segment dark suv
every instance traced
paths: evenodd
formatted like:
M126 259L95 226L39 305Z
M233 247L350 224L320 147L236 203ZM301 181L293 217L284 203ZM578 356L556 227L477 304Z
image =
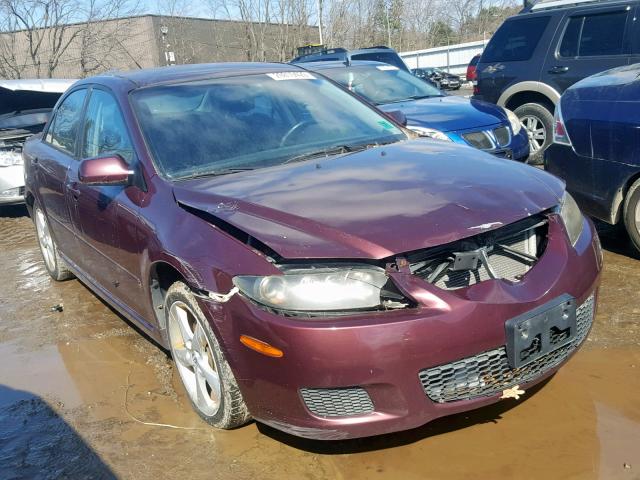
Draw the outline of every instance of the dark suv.
M379 62L388 64L409 72L408 68L402 59L394 49L384 46L371 47L354 50L349 50L342 48L337 48L327 49L299 56L290 61L291 64L324 61L356 61L358 60Z
M529 134L532 160L541 162L544 151L552 141L553 112L560 95L574 83L593 74L615 67L640 61L640 28L634 20L640 12L640 1L553 0L539 2L505 21L493 36L483 53L477 67L478 80L474 92L475 98L495 103L514 111L522 121Z

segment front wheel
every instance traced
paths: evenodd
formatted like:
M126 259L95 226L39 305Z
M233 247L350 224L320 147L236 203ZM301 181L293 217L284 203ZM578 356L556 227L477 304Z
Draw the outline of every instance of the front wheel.
M624 218L624 224L631 240L636 249L640 252L640 180L636 180L630 188L625 198L623 214Z
M551 143L553 134L553 115L545 106L535 103L527 103L515 109L514 112L521 122L528 136L530 151L528 163L539 165L543 164L544 152Z
M171 353L185 390L195 411L210 425L223 429L231 429L247 423L251 418L231 369L209 324L189 288L183 282L175 282L168 291L165 303L168 337Z

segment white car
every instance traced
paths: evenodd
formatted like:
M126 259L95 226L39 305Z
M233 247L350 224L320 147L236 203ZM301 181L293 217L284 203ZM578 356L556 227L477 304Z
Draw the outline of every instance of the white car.
M24 79L20 80L0 80L0 205L24 203L24 176L22 154L22 146L27 138L42 131L48 120L54 105L60 97L75 81L66 79Z

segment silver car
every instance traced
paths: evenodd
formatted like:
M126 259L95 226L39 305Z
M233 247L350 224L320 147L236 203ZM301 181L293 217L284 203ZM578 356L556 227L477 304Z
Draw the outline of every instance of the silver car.
M23 79L19 80L0 80L0 205L24 203L24 176L22 156L22 146L27 138L42 131L58 99L76 80L58 79Z

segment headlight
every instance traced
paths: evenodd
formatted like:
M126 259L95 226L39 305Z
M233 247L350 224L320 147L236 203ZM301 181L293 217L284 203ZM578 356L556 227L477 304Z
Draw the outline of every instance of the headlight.
M236 276L233 280L234 285L246 296L261 304L280 310L318 312L371 309L381 306L381 289L389 281L384 271L373 268L323 268L315 270L293 270L282 275L266 276Z
M20 153L13 151L0 151L0 167L4 167L18 165L23 165L23 161L22 156Z
M435 139L445 141L452 141L446 134L438 130L429 128L422 127L418 126L408 125L407 128L417 133L421 136Z
M522 127L522 124L520 120L515 113L508 109L504 108L503 110L504 110L510 123L513 134L516 135L519 133Z
M559 207L560 213L571 242L574 247L583 229L583 216L578 206L573 198L569 193L565 192L563 199Z

